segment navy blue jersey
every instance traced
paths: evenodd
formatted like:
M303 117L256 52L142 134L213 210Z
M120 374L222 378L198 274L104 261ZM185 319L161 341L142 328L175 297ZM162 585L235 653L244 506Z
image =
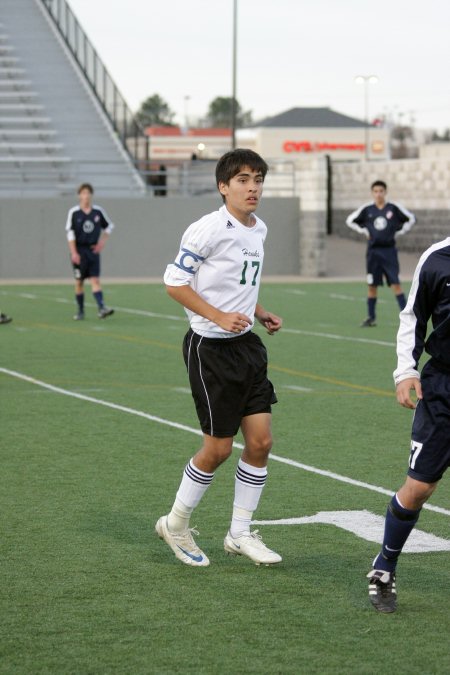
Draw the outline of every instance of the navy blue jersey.
M420 377L417 369L420 357L424 350L432 357L434 363L447 371L450 367L450 236L448 238L430 247L422 256L416 269L407 305L400 315L400 326L397 338L398 367L394 372L394 378L397 383L410 377ZM427 339L427 324L431 317L432 329Z
M74 240L77 246L91 247L97 243L103 230L110 233L114 227L113 223L109 220L104 210L98 206L94 205L89 213L84 212L80 207L74 207L69 210L66 224L67 237L69 241Z
M394 247L396 235L409 231L415 222L415 216L403 207L393 202L388 202L380 209L373 203L364 205L351 214L346 220L346 224L352 229L360 233L365 233L368 237L368 244L369 248L382 247Z

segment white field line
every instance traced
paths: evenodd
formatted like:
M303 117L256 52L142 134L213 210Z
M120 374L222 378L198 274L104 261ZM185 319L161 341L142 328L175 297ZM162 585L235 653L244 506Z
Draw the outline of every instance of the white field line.
M360 338L327 333L308 331L303 330L286 328L282 328L283 332L294 334L317 337L332 339L339 341L345 341L369 344L388 347L392 348L396 346L395 342L390 342L365 338Z
M58 387L15 371L0 367L0 372L10 376L33 384L44 388L50 391L67 396L92 403L147 419L148 420L200 436L203 436L202 432L197 429L131 408L85 395ZM272 454L271 453L270 458L275 461L341 482L358 487L390 496L392 495L394 491L357 480L332 472L301 463L291 459ZM450 510L429 504L425 504L423 508L445 515L450 516ZM244 446L234 441L233 446L238 449L243 449Z
M289 328L283 328L282 331L286 333L329 339L375 345L392 348L396 346L394 342L390 342L371 339L354 337L322 332L311 331ZM173 321L181 321L187 324L187 320L186 316L182 316L170 315L143 310L121 307L114 305L114 309L120 312L153 318L158 318ZM66 298L52 298L45 296L39 296L39 299L44 299L60 303L66 303ZM12 295L18 295L21 297L29 299L38 299L38 296L23 293L21 294L9 293ZM95 303L85 302L85 307L96 307ZM3 291L3 294L9 294L8 292Z

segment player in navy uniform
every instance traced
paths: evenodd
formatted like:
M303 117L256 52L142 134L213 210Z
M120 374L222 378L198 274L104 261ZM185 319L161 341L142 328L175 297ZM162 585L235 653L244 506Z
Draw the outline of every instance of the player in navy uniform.
M156 531L183 563L193 566L208 566L207 555L195 544L189 524L192 511L197 506L213 479L215 471L232 453L233 439L240 427L246 442L235 474L235 494L230 528L224 540L224 548L227 553L246 556L256 564L273 564L281 561L281 557L265 545L256 531L250 532L251 517L257 507L267 476L267 460L272 443L271 426L271 405L276 402L273 386L267 377L267 353L262 341L251 329L257 319L271 335L281 328L282 322L279 317L265 310L258 302L258 296L267 227L254 213L262 195L263 183L268 167L264 160L251 150L238 149L225 154L216 166L216 183L225 204L218 210L205 216L190 226L183 235L180 250L173 264L168 265L164 279L169 295L185 307L191 327L184 339L183 352L203 437L203 446L187 464L171 512L156 522Z
M114 313L113 309L107 308L104 304L102 291L99 278L100 274L100 254L114 226L102 208L92 204L93 188L90 184L84 183L78 188L79 206L69 210L66 225L67 236L75 278L75 294L78 310L74 317L75 321L84 319L84 280L90 277L92 292L98 306L98 317L103 319Z
M383 275L386 279L387 285L391 286L401 311L405 306L406 300L400 284L398 255L395 243L396 237L404 234L409 231L415 222L415 216L397 203L386 201L387 184L379 180L370 185L374 201L359 208L347 218L346 223L349 227L359 233L364 233L368 240L366 260L368 291L368 316L360 326L365 327L371 327L376 326L376 313L377 287L383 285Z
M382 612L393 612L396 608L395 574L397 562L405 542L418 520L421 508L434 491L450 463L450 237L429 248L422 256L416 269L406 308L400 313L400 325L397 338L398 363L394 375L398 402L404 407L415 410L412 427L410 460L406 481L390 502L387 512L382 550L373 563L373 568L369 574L369 597L375 608ZM424 349L430 356L420 375L417 369L419 359ZM427 339L427 325L431 317L432 329ZM411 391L415 391L418 401L416 406L411 397Z

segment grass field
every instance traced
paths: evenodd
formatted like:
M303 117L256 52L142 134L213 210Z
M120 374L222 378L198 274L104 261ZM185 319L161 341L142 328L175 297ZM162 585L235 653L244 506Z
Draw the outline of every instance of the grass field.
M72 322L73 295L71 286L5 286L0 292L0 308L15 318L11 325L0 326L2 567L1 673L59 674L150 673L246 674L323 673L450 673L450 551L405 552L399 566L399 611L392 615L378 615L368 603L365 574L379 546L365 533L324 523L258 525L266 543L284 556L277 568L256 567L247 560L227 557L221 548L231 512L237 454L218 470L212 487L196 511L193 523L200 531L198 541L212 561L208 569L183 567L153 532L156 519L169 510L185 463L198 448L197 422L179 346L186 328L183 310L168 298L161 286L113 285L106 288L106 302L117 309L113 318L100 322L89 305L86 322ZM389 496L403 481L409 449L411 413L397 406L393 392L394 345L398 319L395 302L388 289L381 292L377 329L358 328L365 315L363 284L268 284L262 286L261 303L284 318L284 332L265 338L279 402L273 409L274 457L269 464L269 478L256 517L264 521L308 517L323 512L347 512L348 521L361 523L360 510L383 516ZM441 539L450 540L450 496L446 479L429 504L439 509L423 511L418 528Z

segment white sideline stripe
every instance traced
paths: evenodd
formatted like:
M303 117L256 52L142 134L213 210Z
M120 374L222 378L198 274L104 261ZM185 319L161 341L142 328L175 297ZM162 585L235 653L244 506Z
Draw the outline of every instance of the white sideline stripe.
M282 331L288 333L308 336L319 337L341 341L347 341L360 343L371 344L382 346L391 347L391 348L396 346L396 344L392 342L383 341L379 340L374 340L365 338L361 338L331 334L319 332L307 331L296 329L282 328Z
M0 372L47 389L53 392L101 405L137 416L174 428L200 436L204 436L201 431L185 425L152 415L148 413L110 402L81 394L52 385L15 371L0 367ZM325 470L301 463L291 459L272 454L270 454L270 458L275 461L289 465L297 468L342 482L386 495L392 496L394 491L373 485ZM423 508L445 515L450 516L450 510L429 504L425 504ZM238 449L242 449L245 447L240 443L234 442L233 446Z
M282 331L286 333L330 339L341 341L345 341L389 347L396 347L395 343L391 342L376 340L365 338L360 338L320 332L308 331L297 329L283 328ZM120 312L153 318L158 318L173 321L179 321L187 323L187 318L184 316L169 315L143 310L127 308L114 305L114 309ZM53 298L41 295L39 298L61 303L69 301L62 298ZM29 299L38 299L38 296L29 294L22 293L18 296ZM86 307L96 307L95 303L85 302ZM7 291L3 291L2 295L17 295Z
M385 518L366 510L349 510L347 511L321 511L312 516L287 518L274 520L255 520L251 522L256 525L299 525L319 523L332 525L348 531L360 538L381 544L383 541ZM418 529L414 527L403 549L403 553L417 553L433 551L450 551L450 540L442 538Z

